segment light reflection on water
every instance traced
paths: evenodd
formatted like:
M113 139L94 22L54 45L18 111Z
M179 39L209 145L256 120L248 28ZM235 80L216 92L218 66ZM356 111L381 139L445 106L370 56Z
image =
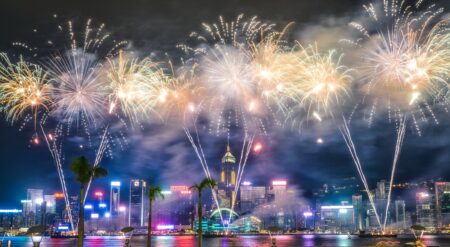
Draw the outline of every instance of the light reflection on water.
M278 235L273 236L276 240L277 247L311 247L315 246L328 247L351 247L356 246L366 247L375 246L378 242L383 240L377 239L363 239L353 236L350 238L346 235ZM264 246L270 247L271 243L270 236L241 236L234 238L204 238L203 242L205 247L216 247L220 246L227 247L255 247ZM160 247L168 247L172 246L181 247L189 247L197 245L197 240L195 236L157 236L152 239L153 246ZM124 246L124 238L120 237L86 237L85 246L105 247ZM55 239L45 238L40 246L47 247L47 246L54 247L60 246L63 247L76 246L76 239ZM424 240L425 244L433 246L450 246L450 236L425 236ZM4 244L8 240L12 240L12 247L25 247L32 246L30 238L25 237L4 238ZM142 236L133 237L132 244L133 247L145 246L146 238ZM396 246L403 246L407 243L413 240L409 237L402 237L395 239L383 239L386 241L396 241L401 244Z

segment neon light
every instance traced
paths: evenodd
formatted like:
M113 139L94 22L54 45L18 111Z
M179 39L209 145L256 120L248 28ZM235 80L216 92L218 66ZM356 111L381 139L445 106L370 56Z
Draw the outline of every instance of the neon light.
M184 194L190 194L193 192L189 190L185 190L187 191L182 191L179 193Z
M58 228L57 228L59 231L64 230L69 230L69 226L58 226Z
M35 200L35 203L38 204L42 204L44 202L43 198L39 198Z
M100 203L99 206L101 208L105 208L108 206L104 203Z
M309 217L313 216L313 213L311 212L305 212L303 213L304 217Z
M119 181L112 181L111 184L111 186L121 186L121 182Z
M32 203L32 201L30 200L21 200L21 203L24 203L22 204L27 203Z
M174 229L174 225L157 225L157 230L172 230Z
M120 206L119 208L119 212L125 212L126 211L126 207L124 206Z
M21 213L22 211L23 210L17 209L0 209L0 213Z
M103 192L98 191L93 194L97 197L103 197Z
M334 206L321 206L321 209L353 209L353 206L351 205L338 205Z
M57 198L64 198L64 194L59 192L55 193L54 192L54 197Z
M99 214L97 213L92 213L91 215L91 219L98 219L99 218Z
M110 218L111 214L108 212L106 212L104 216L106 217L104 218Z
M278 181L274 181L273 180L272 185L279 186L286 186L287 185L287 181L284 181L280 180Z
M84 206L84 209L93 209L93 206L89 204L88 204Z
M162 191L161 193L164 195L169 195L173 193L170 191Z
M252 183L248 181L244 181L242 184L242 185L247 186L253 185L252 184Z

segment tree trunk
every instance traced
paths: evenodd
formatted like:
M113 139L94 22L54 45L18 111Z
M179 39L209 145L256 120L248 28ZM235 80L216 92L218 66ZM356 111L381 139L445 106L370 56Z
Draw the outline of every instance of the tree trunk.
M202 194L200 190L199 191L198 208L198 220L199 224L198 233L198 247L202 247L202 214L202 207L201 196Z
M84 192L84 186L83 184L80 188L79 208L79 213L78 232L78 247L83 247L84 233Z
M148 224L148 230L147 243L147 247L151 247L152 229L152 202L153 202L150 198L149 201L149 207Z

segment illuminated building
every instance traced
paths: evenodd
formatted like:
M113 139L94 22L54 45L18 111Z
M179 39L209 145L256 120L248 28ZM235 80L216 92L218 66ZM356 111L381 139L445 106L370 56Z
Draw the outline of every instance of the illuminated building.
M420 225L424 227L428 230L434 230L436 225L435 212L436 214L434 196L431 194L427 192L418 192L420 193L416 193L416 207L417 225Z
M440 228L450 228L450 182L435 182L435 190L436 210L437 226Z
M69 196L69 201L73 222L78 222L79 208L79 196L77 195L73 195L75 196ZM65 222L69 222L69 219L67 209L66 209L64 213L64 216Z
M218 194L220 199L219 204L220 202L220 207L226 207L231 208L233 202L236 198L235 192L234 190L236 182L236 173L235 169L236 159L231 152L230 148L228 145L226 152L221 161L220 174L220 180L218 188Z
M41 222L42 218L42 204L44 201L43 190L41 189L27 189L27 200L31 202L29 209L29 211L25 212L25 216L27 224L25 225L29 226L33 225L38 224Z
M395 208L395 223L397 228L400 229L405 230L407 229L406 212L405 205L405 201L403 200L395 200L394 204Z
M355 228L353 215L354 213L352 205L328 205L324 206L321 206L320 211L321 211L320 216L321 214L320 223L320 230L324 232L333 233L344 233L353 232Z
M146 194L147 189L146 188L146 183L144 180L134 179L130 180L129 202L128 221L128 225L134 227L144 227L146 220L146 203L147 199Z
M119 181L112 181L110 187L110 214L113 216L115 216L119 214L120 210L120 192L121 182Z
M354 194L352 197L352 203L354 211L355 229L354 228L355 231L364 230L363 224L364 220L364 208L362 196L361 194Z
M262 186L252 186L250 182L243 182L240 187L240 193L239 201L240 209L240 213L248 213L250 212L259 205L263 204L267 202L266 191L266 187Z
M46 212L54 214L55 212L56 201L54 195L44 195L44 200L46 203Z
M218 185L218 189L217 193L219 198L219 203L220 207L224 207L229 208L234 204L233 202L236 198L235 190L236 180L236 170L235 172L236 159L231 152L230 148L228 145L226 152L221 161L220 172L220 180Z
M194 218L193 209L194 211L194 205L192 196L192 192L188 186L171 186L170 189L174 204L175 207L172 216L171 216L174 221L174 225L190 226L193 224Z
M0 228L7 229L14 228L18 228L22 225L23 215L22 216L23 211L19 209L0 209Z

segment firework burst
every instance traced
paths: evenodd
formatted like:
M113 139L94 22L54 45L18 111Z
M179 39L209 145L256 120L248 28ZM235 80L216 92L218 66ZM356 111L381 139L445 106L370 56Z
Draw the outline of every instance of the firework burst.
M166 101L165 97L165 88L167 84L168 78L158 66L158 64L153 62L148 58L140 60L120 52L118 58L112 58L108 59L109 63L109 68L107 69L108 77L111 89L109 112L112 113L117 106L125 117L133 122L139 122L144 119L149 117L149 113L156 113L155 106L162 101Z
M0 54L1 63L0 64L0 102L2 110L5 113L7 120L13 123L19 119L25 114L31 112L36 120L38 112L41 109L46 112L51 108L51 99L49 95L50 86L48 77L41 67L37 65L28 63L21 59L16 63L12 63L6 54Z

